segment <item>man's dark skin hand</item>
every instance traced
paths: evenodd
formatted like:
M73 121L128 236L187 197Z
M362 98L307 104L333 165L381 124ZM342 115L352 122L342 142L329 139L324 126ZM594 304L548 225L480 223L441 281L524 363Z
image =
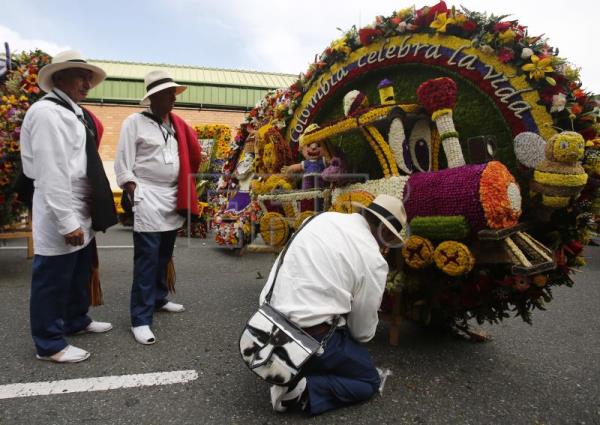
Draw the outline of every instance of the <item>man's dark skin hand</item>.
M83 245L84 241L84 235L83 231L81 227L79 227L79 228L65 235L64 234L65 241L67 245L78 246Z

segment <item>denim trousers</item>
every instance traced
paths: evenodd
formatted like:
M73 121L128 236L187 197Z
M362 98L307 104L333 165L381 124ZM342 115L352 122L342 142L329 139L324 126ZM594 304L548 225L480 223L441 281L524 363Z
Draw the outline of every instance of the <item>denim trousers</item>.
M65 335L83 330L92 322L87 314L89 306L89 281L91 272L92 250L93 243L89 243L85 248L68 254L53 256L35 255L33 260L30 302L30 320L32 336L37 352L41 356L50 356L62 350L68 345L65 339Z
M161 232L133 232L134 248L134 267L130 306L131 322L133 326L151 325L154 311L167 303L168 290L167 285L167 265L172 256L176 237L177 230Z

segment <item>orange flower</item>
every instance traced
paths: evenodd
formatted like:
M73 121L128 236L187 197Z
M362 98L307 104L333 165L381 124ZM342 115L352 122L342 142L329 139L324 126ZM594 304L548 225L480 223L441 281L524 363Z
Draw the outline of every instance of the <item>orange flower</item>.
M491 161L487 165L482 174L480 182L480 199L484 212L488 226L493 229L500 229L513 226L518 223L518 220L521 214L521 201L519 188L514 178L505 166L501 163L497 161Z

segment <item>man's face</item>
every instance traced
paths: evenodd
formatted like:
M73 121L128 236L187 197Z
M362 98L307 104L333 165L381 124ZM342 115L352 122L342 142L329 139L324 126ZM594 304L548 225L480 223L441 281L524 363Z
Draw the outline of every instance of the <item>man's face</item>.
M71 69L68 69L58 72L54 78L55 86L66 94L76 103L83 101L86 98L91 87L91 83L93 75L92 71L78 68Z
M160 91L150 96L151 108L156 113L165 114L169 112L173 109L175 103L176 97L176 87L171 87Z

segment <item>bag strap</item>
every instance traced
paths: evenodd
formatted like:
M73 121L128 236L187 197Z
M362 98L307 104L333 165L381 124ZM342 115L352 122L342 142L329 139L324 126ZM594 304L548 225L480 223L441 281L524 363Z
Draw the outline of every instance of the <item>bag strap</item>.
M270 289L265 298L265 303L270 303L271 298L273 293L277 277L285 255L291 243L299 232L314 218L320 214L316 214L306 219L298 229L287 242L279 257L278 263L276 269L272 285Z
M66 101L57 93L53 91L50 92L58 98L50 97L44 97L43 99L54 103L67 109L70 110L91 134L93 138L96 138L96 131L94 128L93 121L85 109L82 108L83 117L77 114L73 107Z

